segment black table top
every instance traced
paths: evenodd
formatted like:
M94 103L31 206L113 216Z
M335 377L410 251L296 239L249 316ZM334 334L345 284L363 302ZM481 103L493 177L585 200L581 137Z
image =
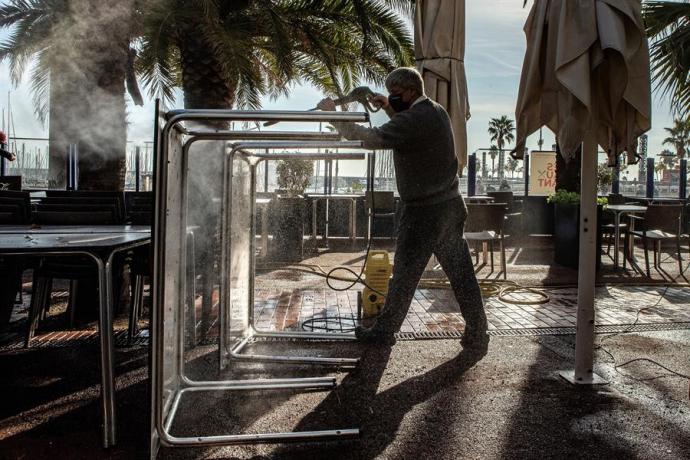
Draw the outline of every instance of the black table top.
M150 233L152 227L144 225L95 225L91 226L81 225L44 225L40 226L24 225L0 225L0 234L71 234L89 234L112 233Z
M68 253L82 251L100 251L111 250L134 243L144 243L150 241L150 235L146 233L107 233L89 234L61 233L40 234L0 234L0 253L20 253L43 252L51 251Z

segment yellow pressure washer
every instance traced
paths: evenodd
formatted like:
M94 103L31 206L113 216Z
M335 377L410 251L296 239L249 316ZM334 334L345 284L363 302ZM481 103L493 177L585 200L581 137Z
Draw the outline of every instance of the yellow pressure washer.
M369 318L374 317L380 314L385 304L385 297L388 293L388 288L392 270L392 266L390 262L388 252L381 250L369 251L365 262L364 277L364 289L357 293L358 318Z

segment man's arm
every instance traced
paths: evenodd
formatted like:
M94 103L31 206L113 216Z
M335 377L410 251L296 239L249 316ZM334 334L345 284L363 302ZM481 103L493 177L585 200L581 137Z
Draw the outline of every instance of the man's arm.
M416 132L416 128L410 114L406 112L396 115L388 105L386 98L386 103L381 105L387 112L390 110L394 115L389 122L380 127L373 128L369 128L350 122L332 122L332 124L346 139L363 141L364 147L370 149L391 149L408 142L415 137ZM331 111L335 111L335 105L331 98L326 98L319 103L316 107L322 110Z
M390 121L379 127L369 128L350 122L332 122L333 126L347 139L352 140L362 140L365 148L372 149L393 149L410 141L416 136L415 129L410 116L407 113L394 116Z

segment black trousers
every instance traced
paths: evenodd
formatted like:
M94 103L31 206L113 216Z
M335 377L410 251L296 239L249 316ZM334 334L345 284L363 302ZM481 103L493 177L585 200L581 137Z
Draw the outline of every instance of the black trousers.
M459 197L439 204L419 207L404 206L399 225L394 261L393 275L384 307L377 320L376 327L390 333L398 331L407 314L418 283L432 254L436 256L448 278L469 330L486 330L487 324L480 288L475 275L468 244L463 238L463 231L467 213L463 198Z

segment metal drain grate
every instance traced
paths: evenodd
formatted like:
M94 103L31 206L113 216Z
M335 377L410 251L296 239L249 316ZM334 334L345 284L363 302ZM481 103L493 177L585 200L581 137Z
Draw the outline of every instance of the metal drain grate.
M678 322L676 323L654 323L630 325L609 325L595 326L595 332L598 333L633 332L646 332L653 331L676 330L690 329L690 322Z
M35 337L30 344L31 348L54 348L96 346L100 345L98 331L57 331ZM601 325L595 326L595 334L634 332L643 332L690 329L690 322L678 322L676 323L662 323L607 325ZM488 335L499 337L522 336L576 335L576 327L552 327L544 328L503 329L489 331ZM458 331L422 331L420 332L403 332L395 334L398 340L427 340L458 339L462 337L462 333ZM141 347L148 346L149 340L144 329L139 337L135 337L131 345L127 345L127 330L119 330L114 332L114 343L116 347ZM22 334L3 334L0 338L0 351L18 350L25 348ZM287 342L301 340L292 338L254 338L253 342ZM218 336L209 336L202 341L198 345L214 345L218 343Z
M422 340L445 339L456 339L462 337L462 333L458 331L423 331L421 332L400 332L395 334L396 339L401 340Z
M595 326L595 333L600 334L611 333L634 332L645 332L671 330L679 330L690 329L690 322L681 322L677 323L655 323L631 325L603 325ZM532 328L491 330L487 333L491 336L503 337L516 336L534 336L557 335L576 335L576 327L552 327L550 328ZM438 331L436 332L415 332L397 333L396 338L400 340L419 340L442 339L452 339L459 338L463 335L457 331Z

